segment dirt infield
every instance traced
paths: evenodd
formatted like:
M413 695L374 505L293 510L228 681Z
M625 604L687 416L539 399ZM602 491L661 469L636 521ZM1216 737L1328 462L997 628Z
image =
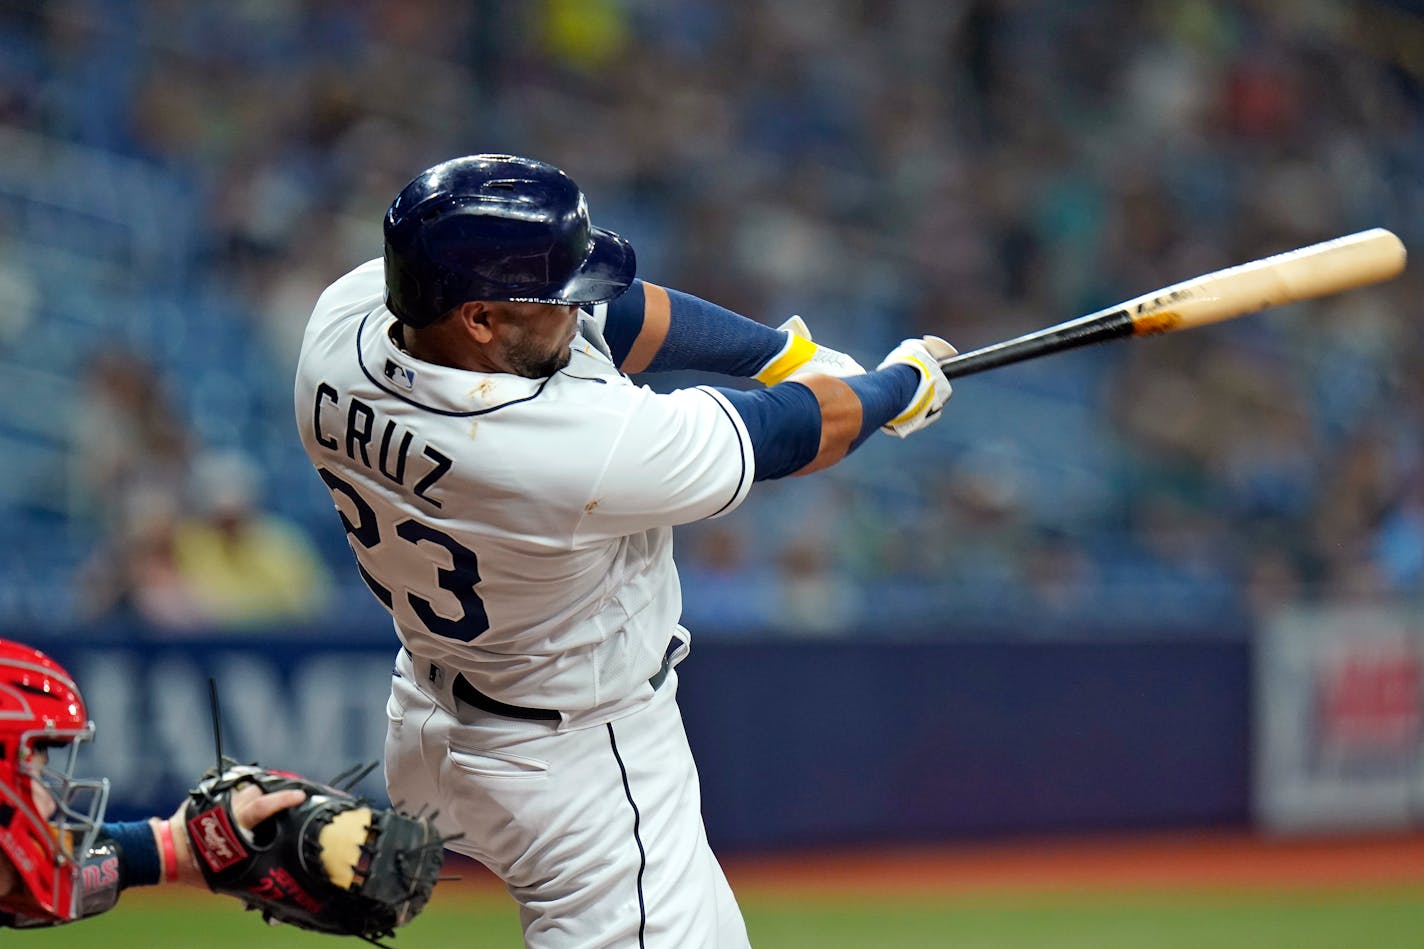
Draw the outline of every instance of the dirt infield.
M756 946L766 949L1143 949L1343 949L1417 949L1424 926L1424 836L1345 840L1275 841L1238 834L1184 834L1097 839L1024 840L931 848L780 854L773 856L729 855L726 864ZM256 931L229 900L195 893L190 887L153 887L130 893L100 925L106 949L145 949L202 944L210 949L296 949L331 940L283 926ZM440 883L428 911L390 944L411 949L458 946L474 949L507 949L520 944L518 912L491 874L469 861L451 859L446 868L464 880ZM58 949L94 949L94 935L86 925L28 933L20 940Z
M866 849L730 856L722 860L728 876L738 893L772 892L788 895L824 896L842 893L869 896L944 894L967 895L1023 892L1140 891L1189 890L1246 892L1424 886L1424 834L1293 839L1273 838L1241 832L1201 832L1092 838L1028 840L920 848ZM497 891L500 886L482 867L454 857L446 870L474 889Z
M765 889L823 895L836 892L865 894L984 893L1021 891L1142 890L1274 890L1364 888L1424 885L1424 835L1279 839L1243 833L1202 833L1086 839L1021 841L933 848L790 854L754 858L734 856L724 861L729 878L738 891Z

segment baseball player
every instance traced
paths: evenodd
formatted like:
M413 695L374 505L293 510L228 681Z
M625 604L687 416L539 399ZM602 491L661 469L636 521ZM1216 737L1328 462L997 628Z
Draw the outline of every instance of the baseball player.
M54 926L108 911L126 887L176 882L207 886L195 862L180 808L171 818L104 823L108 781L74 778L78 747L93 737L94 728L76 684L62 666L42 652L14 641L0 639L0 927ZM301 803L307 795L291 790L263 794L255 787L246 787L234 798L233 810L240 826L250 829L281 810Z
M672 526L730 513L757 481L807 473L834 464L880 428L903 437L932 422L952 392L937 363L955 351L936 336L904 341L871 373L841 353L817 345L797 318L776 330L687 294L635 279L635 253L625 239L591 224L584 196L569 177L549 164L512 156L477 154L426 169L397 195L384 221L385 253L336 280L318 300L302 344L295 389L296 417L304 447L333 498L365 584L392 615L400 648L387 709L386 778L391 800L438 809L442 833L461 833L451 847L486 864L517 900L527 947L737 947L749 944L739 909L704 835L697 775L676 704L677 666L689 651L672 551ZM750 390L701 386L659 395L630 381L630 372L703 369L766 384Z

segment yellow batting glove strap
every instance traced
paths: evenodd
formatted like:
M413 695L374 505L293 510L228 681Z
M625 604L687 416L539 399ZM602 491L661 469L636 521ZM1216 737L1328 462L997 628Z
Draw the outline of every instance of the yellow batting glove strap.
M929 370L920 360L908 356L901 359L902 363L913 365L921 375L921 391L918 396L906 410L885 424L892 426L906 421L914 417L922 411L935 394L934 385L925 386L925 381L930 378Z
M779 354L767 363L753 378L767 386L783 381L812 358L818 347L814 342L788 331L788 342Z

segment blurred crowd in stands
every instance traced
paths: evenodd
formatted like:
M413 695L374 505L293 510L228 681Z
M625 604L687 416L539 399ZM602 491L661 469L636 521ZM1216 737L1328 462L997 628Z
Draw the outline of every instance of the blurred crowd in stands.
M596 220L634 241L642 275L774 324L800 312L819 338L871 365L904 335L937 332L968 351L1197 274L1367 227L1386 226L1424 253L1424 12L1408 0L1077 0L793 0L741 5L708 0L228 0L55 0L0 3L0 360L12 387L0 414L0 525L11 539L0 559L0 623L64 627L122 617L166 631L338 621L383 626L358 581L329 500L303 459L291 421L290 376L306 314L327 282L380 252L380 217L395 192L421 168L457 154L508 150L563 166L586 191ZM688 624L708 634L877 635L1240 634L1262 610L1339 597L1418 604L1424 585L1424 394L1419 267L1390 284L1189 333L1065 354L962 380L941 424L904 444L879 437L831 472L759 487L738 513L678 533ZM646 377L657 388L706 379Z

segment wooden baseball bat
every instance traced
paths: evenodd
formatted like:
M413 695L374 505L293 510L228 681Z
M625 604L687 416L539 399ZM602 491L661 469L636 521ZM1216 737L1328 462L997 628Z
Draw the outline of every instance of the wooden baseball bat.
M1374 228L1213 272L1159 289L1106 309L1009 340L955 356L940 364L948 377L955 378L1062 351L1119 338L1175 332L1226 320L1287 303L1322 297L1392 278L1404 270L1406 251L1398 236L1383 228Z

